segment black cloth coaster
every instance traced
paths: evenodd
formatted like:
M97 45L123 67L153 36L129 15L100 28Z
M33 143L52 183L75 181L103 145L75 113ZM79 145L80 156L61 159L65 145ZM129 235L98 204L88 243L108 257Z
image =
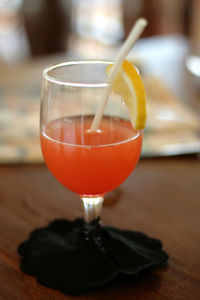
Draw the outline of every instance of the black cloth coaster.
M25 273L36 277L38 282L49 287L58 289L64 293L69 294L73 294L82 293L103 285L115 279L118 274L136 275L142 272L151 270L161 265L168 260L168 256L162 249L162 244L159 240L150 238L142 233L114 228L106 226L101 226L101 244L93 239L87 239L84 233L84 222L81 218L71 221L64 219L53 220L47 227L34 230L30 235L28 240L19 245L18 252L21 257L21 270Z

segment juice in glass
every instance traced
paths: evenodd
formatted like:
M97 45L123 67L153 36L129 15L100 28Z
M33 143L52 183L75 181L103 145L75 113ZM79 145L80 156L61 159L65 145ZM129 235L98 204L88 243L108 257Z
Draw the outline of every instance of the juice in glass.
M134 168L139 158L142 144L142 136L141 131L134 130L130 121L116 117L112 117L107 116L102 119L99 129L93 133L89 131L94 116L78 116L69 118L69 117L57 119L50 122L44 127L41 133L41 143L43 155L46 163L53 175L66 187L72 191L82 196L101 196L119 186L130 174Z

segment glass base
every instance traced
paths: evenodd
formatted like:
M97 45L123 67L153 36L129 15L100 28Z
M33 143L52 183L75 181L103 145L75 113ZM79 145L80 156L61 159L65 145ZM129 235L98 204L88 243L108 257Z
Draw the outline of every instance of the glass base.
M142 233L128 230L124 230L106 226L102 226L101 231L102 237L103 249L90 239L86 240L83 234L85 225L83 219L69 220L62 219L51 222L47 227L34 230L30 235L28 240L25 241L19 246L18 251L21 257L20 269L25 273L36 277L38 282L49 287L58 289L64 293L69 294L79 294L104 285L114 280L120 273L121 279L123 274L127 277L131 275L135 276L152 270L162 265L168 260L168 256L162 249L162 245L161 241L150 238Z

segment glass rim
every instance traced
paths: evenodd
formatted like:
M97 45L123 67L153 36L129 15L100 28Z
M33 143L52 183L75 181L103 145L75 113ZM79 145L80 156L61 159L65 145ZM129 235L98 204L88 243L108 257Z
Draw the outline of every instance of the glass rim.
M101 87L106 87L112 84L106 81L97 83L76 82L60 80L55 77L48 74L49 72L58 68L74 65L89 64L112 64L115 62L111 60L97 59L88 59L86 60L71 60L52 65L48 67L43 70L43 77L48 81L52 83L64 86L75 87L96 87L94 88Z

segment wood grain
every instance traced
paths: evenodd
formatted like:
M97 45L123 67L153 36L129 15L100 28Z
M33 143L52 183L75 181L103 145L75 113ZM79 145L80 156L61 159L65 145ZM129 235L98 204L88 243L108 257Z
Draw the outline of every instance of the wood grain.
M195 300L200 298L200 220L199 216L200 206L200 184L199 180L200 162L198 156L188 157L153 159L145 159L141 160L132 175L115 192L108 195L105 201L102 214L102 223L114 226L142 231L153 237L163 240L164 248L170 256L168 265L152 273L133 279L127 279L86 294L72 297L64 295L57 291L40 285L31 277L22 273L19 269L19 257L17 253L17 248L20 243L27 238L30 231L37 227L43 226L55 218L67 218L72 219L82 214L81 204L78 197L60 185L53 177L44 165L36 165L0 166L0 291L0 300L65 299L125 299L150 300L171 299L175 300L188 299Z

